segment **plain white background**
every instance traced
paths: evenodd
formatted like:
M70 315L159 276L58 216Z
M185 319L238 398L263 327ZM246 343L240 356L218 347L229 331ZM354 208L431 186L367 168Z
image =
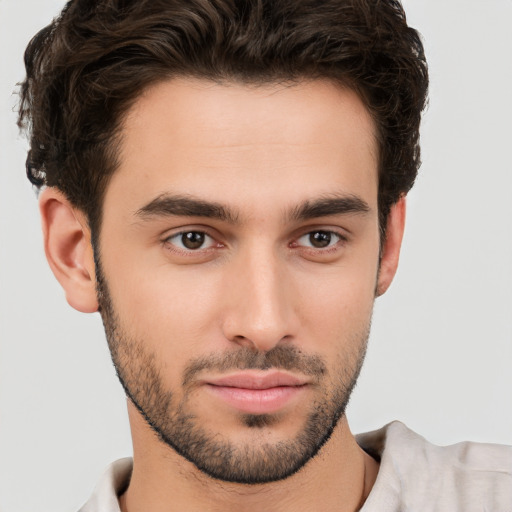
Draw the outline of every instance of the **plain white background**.
M424 163L415 188L410 194L408 223L399 273L389 293L377 301L367 362L348 411L354 432L376 428L398 418L437 444L448 444L465 439L512 444L512 71L511 0L407 0L405 4L410 24L423 33L431 72L431 98L422 133ZM0 0L0 350L0 512L60 512L77 510L87 498L107 463L131 453L124 397L113 370L98 315L82 315L69 308L44 259L35 194L23 174L27 144L15 128L15 84L23 78L22 52L31 36L61 10L63 0Z

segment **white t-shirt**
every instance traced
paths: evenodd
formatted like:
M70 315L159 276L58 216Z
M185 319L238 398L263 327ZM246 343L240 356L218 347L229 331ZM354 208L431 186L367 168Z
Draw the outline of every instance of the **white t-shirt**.
M512 446L465 442L445 447L441 447L431 444L399 422L394 422L379 430L356 436L358 444L367 452L380 461L379 473L369 496L361 510L365 512L512 512ZM113 463L107 470L90 499L78 512L120 512L117 496L125 490L129 482L132 468L132 459L126 458Z

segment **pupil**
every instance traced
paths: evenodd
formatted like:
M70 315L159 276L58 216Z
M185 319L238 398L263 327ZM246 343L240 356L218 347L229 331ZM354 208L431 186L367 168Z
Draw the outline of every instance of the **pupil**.
M204 243L205 238L205 234L200 232L190 232L182 234L182 242L185 247L189 249L197 249L201 247Z
M315 232L311 234L310 235L310 241L313 246L317 248L323 248L329 246L331 242L331 233L322 231L318 231L320 232Z

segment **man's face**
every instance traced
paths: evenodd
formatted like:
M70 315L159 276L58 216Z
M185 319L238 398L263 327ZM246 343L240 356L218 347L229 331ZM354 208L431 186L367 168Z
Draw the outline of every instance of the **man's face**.
M235 84L220 85L201 81L171 80L149 89L134 105L124 123L119 167L107 189L98 255L99 299L113 358L128 395L160 438L212 477L251 484L285 478L303 466L328 439L344 410L364 357L378 276L379 250L377 154L373 122L356 94L327 82L313 81L291 86L252 87Z

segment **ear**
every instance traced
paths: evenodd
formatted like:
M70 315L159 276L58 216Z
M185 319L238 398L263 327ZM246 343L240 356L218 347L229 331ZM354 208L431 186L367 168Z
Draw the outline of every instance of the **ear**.
M405 226L406 208L406 202L405 197L401 197L398 202L392 206L387 220L385 239L383 244L378 278L376 295L379 296L385 293L389 287L395 275L398 265L401 245Z
M90 232L86 218L84 214L72 206L62 193L53 187L49 187L40 192L39 205L42 222L45 252L49 264L55 276L65 291L67 301L76 310L87 313L98 311L98 306L96 294L95 267Z

